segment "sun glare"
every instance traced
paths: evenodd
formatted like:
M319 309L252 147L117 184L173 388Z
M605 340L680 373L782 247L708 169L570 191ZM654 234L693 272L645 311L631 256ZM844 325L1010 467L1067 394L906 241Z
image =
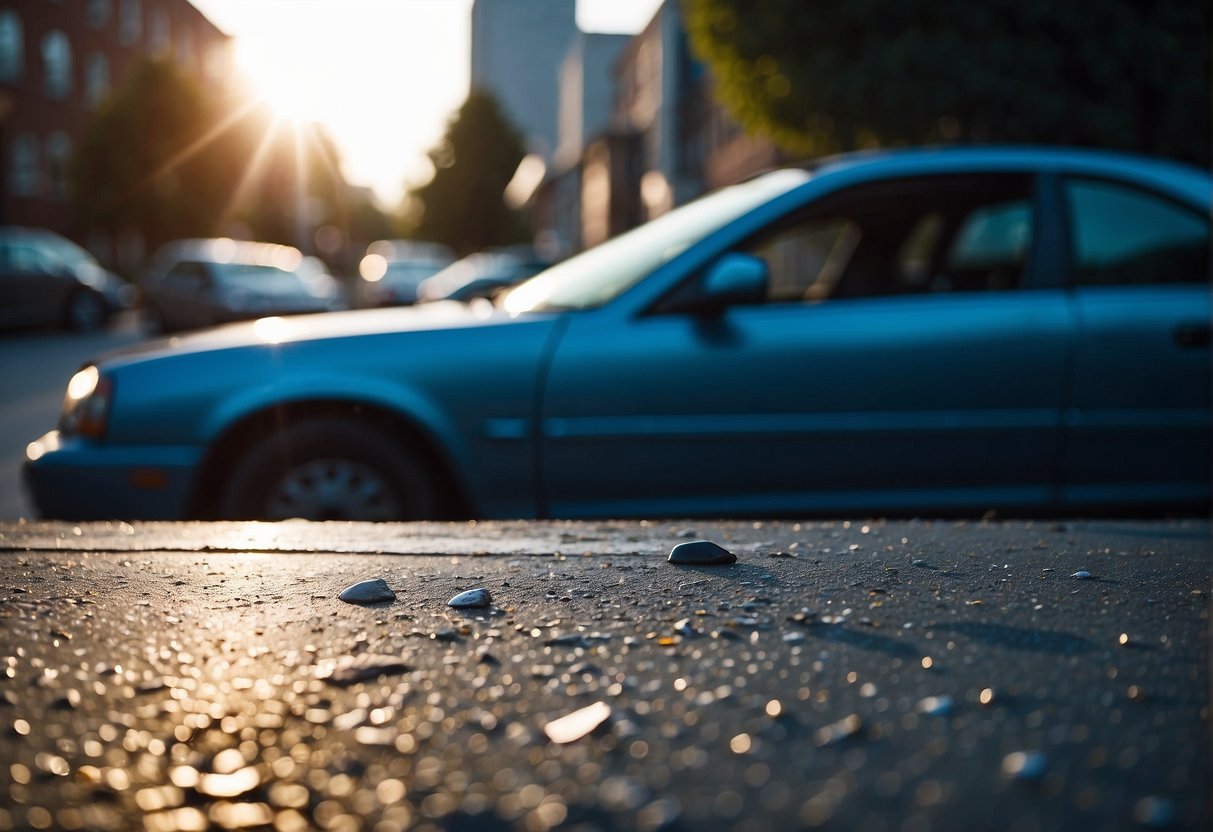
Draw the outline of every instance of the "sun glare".
M264 101L285 122L298 125L320 123L341 151L342 170L350 182L372 186L386 206L397 204L404 186L423 182L433 170L425 154L440 139L448 118L466 96L469 82L470 12L473 0L191 0L234 35L235 61ZM637 31L651 18L661 0L577 0L577 20L590 31Z
M261 49L257 44L246 41L237 41L236 58L238 65L248 78L256 94L280 117L298 123L323 120L323 113L320 104L329 91L317 88L317 83L324 84L324 77L317 78L300 72L297 67L282 60L281 56Z

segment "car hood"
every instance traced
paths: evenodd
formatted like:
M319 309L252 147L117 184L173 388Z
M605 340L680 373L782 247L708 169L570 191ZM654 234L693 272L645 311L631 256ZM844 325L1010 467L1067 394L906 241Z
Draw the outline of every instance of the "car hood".
M414 331L467 328L504 325L516 319L486 304L467 305L454 302L444 302L412 307L399 307L262 318L254 321L229 324L145 342L107 355L103 360L109 366L171 355L244 348L266 347L281 344L382 335Z

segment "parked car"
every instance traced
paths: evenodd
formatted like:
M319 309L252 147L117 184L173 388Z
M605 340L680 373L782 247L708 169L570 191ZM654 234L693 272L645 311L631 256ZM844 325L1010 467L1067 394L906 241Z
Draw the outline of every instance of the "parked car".
M400 240L380 240L368 246L367 252L360 263L356 305L364 307L407 305L416 302L418 285L454 261L454 255L447 246L434 243Z
M48 230L15 226L2 226L0 230L0 327L61 325L77 331L92 331L104 326L112 314L131 307L137 297L135 288L100 265L91 253L73 242Z
M305 256L295 248L274 244L217 238L180 240L166 244L152 257L141 281L142 308L149 328L155 332L170 332L263 317L330 311L345 306L339 285L319 259Z
M959 148L858 154L771 173L716 192L545 271L490 305L437 304L263 321L153 343L96 361L72 378L59 427L28 446L26 473L39 511L48 518L325 518L723 516L874 512L1040 511L1207 505L1210 495L1210 174L1164 160L1086 150Z
M417 301L452 300L466 302L479 298L488 299L502 291L518 284L551 266L550 262L540 258L526 247L475 253L462 258L421 283L417 289Z

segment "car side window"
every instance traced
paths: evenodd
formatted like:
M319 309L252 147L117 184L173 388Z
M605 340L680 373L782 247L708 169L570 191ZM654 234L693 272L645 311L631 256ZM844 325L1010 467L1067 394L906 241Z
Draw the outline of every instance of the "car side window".
M1064 183L1073 234L1073 272L1077 283L1088 285L1112 285L1203 282L1209 280L1209 254L1210 226L1207 218L1160 195L1122 184L1098 180L1073 179Z
M6 269L14 272L26 274L41 274L48 275L62 270L62 264L60 260L41 247L22 241L18 240L8 243L4 248L4 265Z
M832 298L854 298L916 293L1008 290L1022 285L1029 264L1034 216L1031 176L1010 175L932 176L859 186L828 197L750 240L742 249L767 261L770 276L767 302L816 302Z
M176 264L166 273L163 283L164 289L175 294L188 295L196 295L202 293L211 282L204 265L197 262L183 261Z

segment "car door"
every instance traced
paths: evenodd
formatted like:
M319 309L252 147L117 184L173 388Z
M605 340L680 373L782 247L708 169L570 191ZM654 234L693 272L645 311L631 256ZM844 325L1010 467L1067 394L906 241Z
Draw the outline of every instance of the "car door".
M1071 231L1070 248L1077 321L1073 392L1066 409L1064 478L1066 499L1073 503L1208 502L1210 475L1210 342L1209 217L1198 209L1136 185L1096 178L1069 177L1061 185Z
M542 471L549 512L555 516L628 514L751 513L1039 504L1053 497L1071 315L1061 286L1050 286L1039 261L1033 177L1023 175L928 176L849 188L773 224L738 248L764 259L771 274L766 301L705 315L658 309L615 328L600 316L573 316L550 369L542 427ZM675 296L700 278L691 274Z
M7 237L0 246L0 315L9 325L26 325L56 323L61 320L70 289L76 285L76 280L66 273L66 267L60 259L24 236Z
M213 290L213 283L205 263L190 261L182 261L173 265L165 274L158 286L154 303L157 307L166 328L172 330L193 328L207 325L214 322L211 297Z

